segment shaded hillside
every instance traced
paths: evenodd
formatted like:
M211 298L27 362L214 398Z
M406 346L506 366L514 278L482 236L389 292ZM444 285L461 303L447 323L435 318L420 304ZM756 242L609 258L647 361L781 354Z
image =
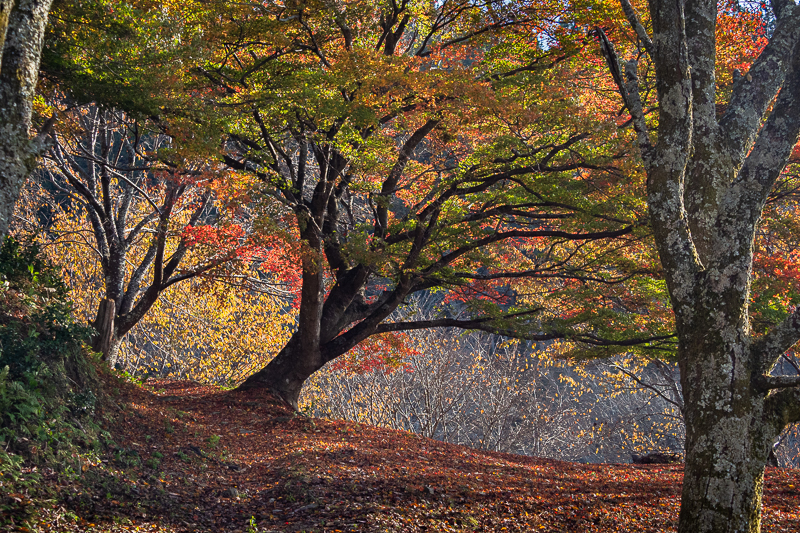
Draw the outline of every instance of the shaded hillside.
M668 531L676 528L681 465L587 465L484 452L422 438L412 434L338 421L311 419L296 415L265 393L224 391L187 382L149 382L146 389L121 382L113 386L119 411L113 413L99 455L82 458L81 476L59 485L52 471L44 477L56 492L45 508L28 501L25 494L15 494L17 511L29 504L30 531L160 531L164 532L227 531L571 531ZM763 531L792 531L800 521L800 471L768 469Z

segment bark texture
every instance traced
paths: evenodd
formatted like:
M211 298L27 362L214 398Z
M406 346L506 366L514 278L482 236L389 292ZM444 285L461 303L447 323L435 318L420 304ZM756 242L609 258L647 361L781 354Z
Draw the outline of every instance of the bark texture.
M115 303L113 299L106 298L101 301L98 307L97 316L93 324L96 334L92 340L92 348L103 355L105 360L113 366L113 361L109 361L109 355L112 354L112 346L114 343L114 331Z
M659 107L658 131L647 131L640 101L635 61L625 64L627 81L619 86L635 126L648 177L647 191L650 214L676 317L687 436L685 472L679 526L679 533L759 532L764 468L776 438L788 422L798 421L798 379L769 376L778 358L800 339L800 314L796 311L762 338L752 336L748 312L755 233L769 192L785 166L800 133L800 7L791 2L773 2L777 25L769 43L748 73L734 85L732 97L723 115L717 116L715 76L717 2L713 0L651 0L652 38L647 34L627 1L622 0L629 21L650 43L646 48L655 66ZM611 48L603 47L610 68L620 70L620 62Z
M0 0L0 48L2 55L0 62L0 237L7 235L10 219L24 182L33 170L39 157L46 151L49 122L38 135L30 136L33 100L37 81L45 28L52 0Z

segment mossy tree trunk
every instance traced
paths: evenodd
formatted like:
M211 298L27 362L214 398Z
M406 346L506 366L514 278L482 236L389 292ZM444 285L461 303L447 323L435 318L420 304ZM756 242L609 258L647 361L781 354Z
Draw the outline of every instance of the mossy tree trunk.
M787 318L762 337L752 335L748 311L756 230L770 190L785 167L800 131L800 7L788 0L771 2L777 24L769 43L747 73L737 77L725 113L718 115L715 73L717 4L715 0L675 1L651 0L652 38L627 0L621 0L626 14L655 67L659 109L658 132L649 131L640 102L636 60L621 63L602 31L598 31L610 69L625 73L625 81L617 75L620 91L632 116L647 174L647 193L651 219L676 318L687 433L686 461L679 526L679 533L759 532L764 468L774 440L788 423L800 420L800 378L771 375L771 370L783 353L800 340L800 311L790 312Z
M30 137L33 101L37 81L45 28L52 0L0 0L0 50L2 54L0 61L0 238L7 234L14 208L25 181L48 146L47 140L52 120L48 121L37 136Z

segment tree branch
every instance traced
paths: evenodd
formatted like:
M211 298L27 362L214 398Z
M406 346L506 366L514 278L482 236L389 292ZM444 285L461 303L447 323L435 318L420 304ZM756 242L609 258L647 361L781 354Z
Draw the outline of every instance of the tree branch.
M764 418L766 422L773 426L775 434L779 434L788 424L800 422L800 388L794 387L775 391L766 398L764 408Z
M652 146L649 129L645 120L645 115L639 91L638 66L636 60L633 59L625 63L625 75L626 81L625 90L627 94L627 99L626 104L630 113L634 129L636 133L640 151L644 160L647 161L652 158Z
M663 393L663 392L653 385L644 381L633 373L618 365L611 365L641 386L651 391L664 400L681 410L683 409L682 402L674 400Z
M385 236L388 225L389 201L389 196L395 193L398 182L407 163L417 146L421 143L440 121L439 117L428 120L413 133L404 144L398 154L397 159L387 178L383 182L377 203L375 222L375 233L376 237L381 238Z
M762 391L795 387L800 386L800 375L790 376L780 376L758 375L754 379L754 386L758 389Z
M716 243L708 265L721 269L738 266L738 272L747 272L750 266L754 234L770 191L785 167L794 147L800 137L800 46L797 46L793 63L793 71L787 76L770 115L758 136L755 144L736 178L724 191L720 203L716 225L717 229L713 237ZM747 298L743 294L738 298Z
M631 115L641 153L647 165L650 161L652 148L649 133L644 116L643 107L639 92L638 68L636 60L632 60L625 63L625 72L623 76L619 58L615 48L608 38L603 29L598 27L591 32L597 36L600 43L601 51L614 81L626 107Z
M492 235L479 239L450 252L443 254L441 258L425 269L424 274L428 275L439 270L459 257L472 250L494 243L513 238L529 238L549 237L562 238L575 241L613 238L632 233L633 226L628 226L618 230L583 233L573 233L557 230L544 230L536 231L514 230L503 232L498 232Z
M558 279L600 283L610 285L622 283L629 280L636 274L649 274L649 271L637 271L630 274L609 279L604 277L578 273L546 273L539 270L528 270L516 272L503 272L488 274L460 273L454 275L459 278L479 280L516 279L522 278L527 279Z
M720 129L726 140L730 156L734 162L742 161L749 150L764 115L779 89L782 86L800 35L800 6L788 6L781 11L782 15L778 20L774 34L765 48L752 65L749 71L734 87L728 108L720 121Z
M797 308L779 324L766 334L753 343L751 347L751 353L754 360L756 371L760 374L764 374L770 371L780 357L800 340L800 308Z
M620 0L620 4L627 19L643 46L648 55L653 56L653 43L642 23L641 19L635 9L631 4L629 0Z

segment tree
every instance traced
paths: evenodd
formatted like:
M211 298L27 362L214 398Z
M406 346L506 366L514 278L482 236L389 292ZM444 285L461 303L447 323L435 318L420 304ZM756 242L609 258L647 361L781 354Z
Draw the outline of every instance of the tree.
M31 138L30 131L32 125L33 103L38 76L45 28L52 0L0 0L0 94L0 237L6 236L14 207L25 181L36 166L38 158L48 149L47 140L53 117L44 124L40 133Z
M62 112L63 123L53 134L54 141L41 174L43 188L51 198L53 215L82 218L88 223L71 230L68 235L88 237L79 244L92 250L99 260L101 272L93 281L98 282L94 326L97 332L92 344L113 367L122 339L150 310L164 291L177 283L208 275L226 276L233 282L236 267L258 259L266 249L247 240L246 214L237 215L225 205L226 195L236 194L236 179L228 179L222 194L215 186L225 174L217 164L190 160L170 137L145 121L137 121L120 111L102 110L95 106L82 106ZM47 225L44 232L60 238L54 227Z
M621 0L623 10L654 68L658 102L658 123L649 124L642 105L636 59L622 63L602 31L597 33L634 125L647 176L647 198L651 220L675 316L686 428L686 460L679 527L680 532L710 532L759 531L764 467L773 443L787 424L800 420L800 377L775 376L771 372L781 356L800 339L800 310L786 309L782 321L753 329L750 314L755 242L765 204L796 146L800 129L800 11L792 0L774 0L770 3L775 22L772 37L744 75L735 71L729 96L716 85L722 74L716 67L719 11L716 0L691 0L684 2L650 1L648 18L642 18L627 0Z
M492 2L448 1L434 5L405 1L373 3L274 2L228 10L213 29L217 52L195 71L194 90L228 120L227 165L259 176L283 227L299 243L301 279L298 330L286 346L265 368L249 377L241 387L269 387L295 406L303 383L311 374L375 334L438 327L474 329L538 340L568 337L598 344L618 341L596 335L597 314L573 320L517 299L510 282L522 279L572 279L584 284L623 283L632 273L620 250L644 237L641 205L626 192L617 164L625 159L629 147L613 120L598 121L594 109L608 103L586 82L596 70L577 59L584 46L584 35L566 20L539 15L540 10L561 11L560 7ZM412 294L435 290L459 299L468 312L426 320L403 320L397 311ZM640 334L637 340L669 338L669 330ZM608 104L608 117L618 111Z

